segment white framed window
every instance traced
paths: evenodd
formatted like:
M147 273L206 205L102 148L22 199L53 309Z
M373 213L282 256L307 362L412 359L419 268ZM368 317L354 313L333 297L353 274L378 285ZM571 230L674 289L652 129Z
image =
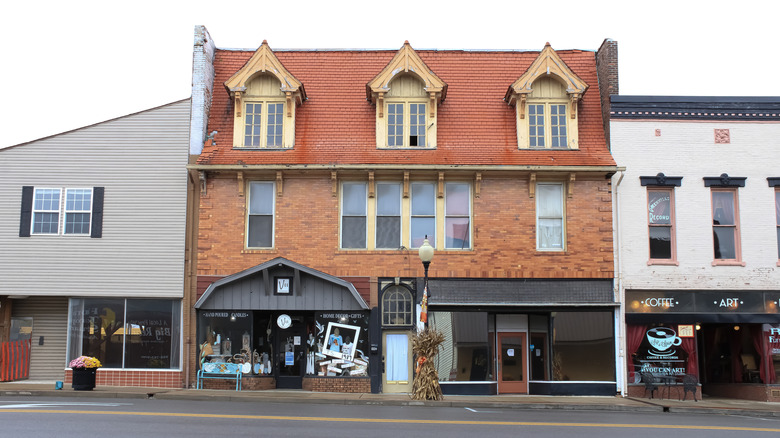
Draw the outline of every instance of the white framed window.
M378 182L376 185L376 207L375 244L376 248L389 249L398 249L401 245L401 183L392 183Z
M713 188L711 195L712 199L713 239L714 257L716 265L720 261L741 262L741 253L738 200L736 188Z
M341 205L341 248L350 249L363 249L367 247L367 185L363 182L344 182L341 187L342 200Z
M382 295L382 326L411 326L414 321L414 302L412 294L406 286L398 285L394 285L387 288Z
M387 105L387 145L390 147L426 147L426 103L408 102L389 102Z
M247 211L247 247L252 248L271 248L274 246L275 188L275 183L266 181L252 181L249 185L249 205Z
M563 251L565 239L564 202L564 183L537 183L535 192L536 194L537 250L554 251Z
M246 147L266 147L270 148L283 147L284 102L272 101L250 101L245 104L244 127L244 138L243 145Z
M776 212L777 234L778 261L780 259L780 189L776 188L775 191L775 208Z
M529 131L528 138L530 147L551 148L568 148L567 137L566 110L567 104L551 103L547 103L529 103L528 108L528 127Z
M35 188L33 193L32 206L31 235L89 235L91 231L92 215L92 206L93 188Z
M411 183L411 205L410 228L410 248L419 248L423 243L426 236L431 246L436 247L436 185L433 183Z
M649 264L660 262L676 262L674 198L674 189L671 187L663 187L661 188L648 188L648 198L647 202L648 214L649 256L650 259Z
M453 182L445 184L445 249L469 249L471 246L470 234L471 235L471 202L470 184L466 183Z

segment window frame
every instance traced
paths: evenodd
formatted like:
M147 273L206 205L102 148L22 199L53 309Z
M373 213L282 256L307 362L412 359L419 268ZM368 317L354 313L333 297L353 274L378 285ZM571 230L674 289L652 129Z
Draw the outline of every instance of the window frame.
M368 183L364 181L343 181L340 185L339 225L339 237L338 248L344 250L364 250L369 248L369 237L370 235L368 227L369 221L369 213L368 190ZM364 245L361 247L344 247L344 220L345 216L352 217L363 217L365 222L364 226L366 230L364 238ZM364 199L364 212L363 216L351 215L344 215L344 209L345 205L344 196L345 192L344 187L346 185L363 185L366 196Z
M409 226L408 248L413 249L419 249L420 246L414 246L414 239L412 222L416 218L418 219L433 218L434 228L434 233L432 237L428 235L429 244L437 249L438 213L437 191L436 182L418 181L416 182L411 182L410 185L409 204L410 204L408 220ZM416 185L427 185L433 188L432 194L433 202L433 215L427 214L414 214L414 191L413 187ZM420 242L421 246L424 240Z
M536 251L545 252L566 252L567 248L566 208L566 184L561 181L542 181L536 183L535 198L536 246ZM560 187L560 198L561 214L560 218L556 216L548 216L540 217L540 192L539 187L546 185L550 186L554 185ZM561 219L561 248L546 248L542 247L541 238L541 228L540 219Z
M93 215L95 214L95 200L94 187L39 187L35 186L33 190L29 235L34 236L74 236L78 237L91 236L92 230ZM89 210L82 210L68 209L67 202L69 193L74 191L86 191L89 195ZM36 217L40 214L57 214L57 220L56 232L36 232L35 228L36 222ZM87 232L67 232L67 225L68 215L74 214L88 214L87 227ZM36 208L36 201L39 191L57 191L57 209Z
M780 188L775 187L774 193L775 199L775 207L777 227L776 226L777 234L777 241L778 259L777 266L780 266Z
M413 327L415 323L415 294L409 287L403 284L390 284L382 291L381 304L381 324L383 328L394 329L409 327ZM408 311L399 310L398 303L404 303L408 305ZM393 317L397 318L400 316L403 320L401 324L392 323ZM395 300L391 303L390 300L396 295L402 295L403 300ZM395 308L391 310L391 304L396 304Z
M713 253L713 266L746 266L742 260L741 245L741 234L739 214L739 199L737 187L710 187L710 194L711 214L713 237L712 243ZM716 229L723 229L732 227L734 240L734 258L715 258L715 239ZM729 193L733 195L732 199L733 217L733 224L715 224L716 211L715 198L715 193Z
M570 103L565 100L559 99L529 99L527 105L528 119L526 128L528 144L528 148L533 149L549 149L558 150L569 149L570 128L570 124L567 120L568 116L568 106ZM531 128L539 125L532 125L532 118L539 115L531 114L531 108L535 106L542 106L544 110L543 118L544 122L543 128L544 134L541 138L545 141L545 145L532 145L532 140L540 136L531 136ZM566 131L564 138L564 146L552 146L553 138L560 138L560 130L556 136L552 134L554 128L552 110L553 106L558 107L563 107L563 112L561 113L559 108L556 117L565 121L564 127ZM560 124L554 126L560 128Z
M443 241L444 249L451 250L469 250L472 246L473 210L472 200L473 200L472 186L470 183L461 181L450 181L445 183L444 204L444 237ZM448 220L448 219L458 219L467 218L468 220L466 242L468 243L467 247L460 247L460 248L448 246L448 234L447 232ZM448 209L449 187L455 185L465 185L467 188L467 209L468 211L466 215L461 214L449 213Z
M667 187L647 187L646 217L648 222L648 265L680 265L677 259L676 244L676 227L675 204L675 191L673 186ZM650 217L651 213L650 208L651 193L664 193L669 195L669 224L653 224ZM651 228L669 228L670 236L670 258L656 258L652 257L651 240Z
M271 249L275 248L275 227L276 205L276 183L273 181L258 180L254 181L249 181L247 195L245 221L245 248L250 249ZM270 241L270 246L251 246L250 226L251 216L270 216L271 220ZM269 186L271 191L271 210L270 214L264 213L252 213L252 192L255 185Z
M243 103L243 110L241 126L241 147L252 149L281 149L285 147L285 119L286 101L282 98L248 98ZM246 132L247 124L247 117L249 116L248 105L261 105L262 111L260 115L261 120L259 138L259 145L247 144L247 136ZM270 116L269 107L272 105L281 105L281 112L275 113L275 116L281 120L281 124L277 123L273 125L280 127L281 135L280 144L268 145L268 129L269 123L268 119Z
M385 120L385 130L384 143L385 147L393 149L398 148L422 149L429 148L429 139L428 126L430 117L427 112L429 103L428 99L422 98L388 98L385 102L384 114ZM403 111L403 122L402 126L403 132L402 136L403 140L403 145L390 145L390 105L402 105ZM422 105L424 109L421 114L419 111L416 115L425 117L425 121L422 127L424 131L424 145L410 145L411 133L411 119L412 115L411 108L412 105Z
M403 185L401 182L389 181L378 181L376 184L376 199L374 211L374 249L396 249L402 246L403 238ZM380 217L388 218L393 216L385 214L380 214L380 191L378 187L382 185L391 186L398 186L398 197L397 201L398 205L398 239L395 245L396 246L388 247L379 246L379 239L378 235L380 227L379 226L379 221Z

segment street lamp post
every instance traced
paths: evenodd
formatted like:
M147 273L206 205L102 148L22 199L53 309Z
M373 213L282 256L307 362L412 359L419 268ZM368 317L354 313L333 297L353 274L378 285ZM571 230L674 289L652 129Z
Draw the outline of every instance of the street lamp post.
M424 290L422 302L422 306L421 319L427 329L427 303L429 295L428 288L428 269L434 255L434 249L429 243L426 235L423 243L419 249L419 256L424 267Z

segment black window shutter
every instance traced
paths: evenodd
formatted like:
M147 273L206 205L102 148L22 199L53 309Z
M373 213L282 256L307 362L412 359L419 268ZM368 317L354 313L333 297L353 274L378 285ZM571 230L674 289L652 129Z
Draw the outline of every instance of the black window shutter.
M33 196L34 186L23 186L22 191L21 211L20 224L19 237L30 237L32 212Z
M90 238L102 238L103 207L104 199L104 187L93 187L93 203L92 214L91 233Z

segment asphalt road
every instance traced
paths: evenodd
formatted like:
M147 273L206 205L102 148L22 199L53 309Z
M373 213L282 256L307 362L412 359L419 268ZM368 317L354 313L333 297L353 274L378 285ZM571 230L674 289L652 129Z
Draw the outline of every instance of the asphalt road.
M780 432L780 418L773 419L705 414L695 415L636 412L504 409L440 408L416 406L394 406L302 404L281 404L250 402L228 402L114 399L13 397L0 399L0 437L53 437L62 438L91 436L136 437L356 437L442 436L448 438L473 437L618 437L647 438L670 437L776 437Z

